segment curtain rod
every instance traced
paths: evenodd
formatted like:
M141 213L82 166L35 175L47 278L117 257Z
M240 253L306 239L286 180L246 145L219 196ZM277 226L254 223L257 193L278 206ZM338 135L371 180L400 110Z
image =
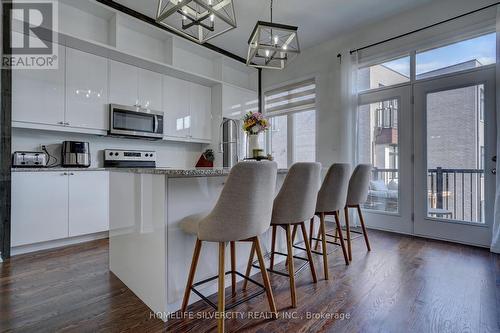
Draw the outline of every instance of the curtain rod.
M495 2L497 3L491 4L486 6L466 13L447 19L415 30L402 34L374 43L364 46L350 51L350 55L361 50L365 49L381 44L400 38L419 32L439 25L455 20L474 13L481 11L500 4L500 2ZM340 59L342 55L340 53L336 56Z

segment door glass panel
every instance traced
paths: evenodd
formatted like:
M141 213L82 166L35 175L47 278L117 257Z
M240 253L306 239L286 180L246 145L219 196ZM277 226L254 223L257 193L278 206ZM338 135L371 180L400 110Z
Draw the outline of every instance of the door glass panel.
M399 211L399 158L398 154L399 146L398 132L399 102L397 98L360 106L358 115L357 126L358 130L357 139L357 159L359 163L370 163L374 167L370 181L368 198L366 202L363 206L366 209L395 213Z
M125 130L137 131L142 132L154 132L154 125L155 121L153 116L141 113L127 111L117 110L113 110L113 125L114 129Z
M496 34L492 33L440 47L421 52L417 52L416 59L416 79L422 79L445 74L482 66L492 64L496 62Z
M287 151L287 115L279 116L270 118L271 126L270 132L271 148L271 154L277 163L279 168L287 168L288 164Z
M467 87L436 92L427 94L426 105L427 147L426 146L427 170L427 216L440 219L464 221L474 223L484 223L484 173L483 166L485 138L484 118L482 114L484 107L484 85L475 85Z

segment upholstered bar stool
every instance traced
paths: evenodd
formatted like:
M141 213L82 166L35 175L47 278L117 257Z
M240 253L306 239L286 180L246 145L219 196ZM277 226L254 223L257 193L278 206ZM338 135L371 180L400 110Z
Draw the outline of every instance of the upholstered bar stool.
M358 164L354 170L351 176L349 183L346 206L345 206L344 210L346 225L346 232L348 247L349 260L352 261L352 246L351 233L361 233L356 231L351 231L349 224L349 208L356 208L359 218L366 246L368 251L371 251L371 249L363 216L360 205L366 201L368 196L370 177L372 170L372 164Z
M271 248L270 267L268 271L289 277L290 285L292 308L297 307L295 283L295 275L309 264L313 280L316 284L317 279L310 249L309 242L304 222L310 219L315 214L316 198L320 182L320 173L321 165L318 163L296 163L291 166L280 190L274 201L271 224L272 228L272 239ZM293 255L293 244L291 230L291 226L300 226L302 231L307 258L296 256ZM277 227L281 227L286 231L287 254L275 251L276 241L276 233ZM287 258L288 274L274 270L274 260L275 254L286 256ZM293 258L306 261L296 272L294 268ZM252 250L245 275L249 276L252 265L254 254ZM262 264L259 261L259 266L253 266L262 268ZM246 280L243 286L244 290L246 286Z
M312 252L323 256L324 272L325 279L328 279L328 270L327 243L341 246L346 264L348 265L349 261L341 227L339 217L340 211L345 207L347 198L350 175L350 164L333 164L329 169L325 177L317 197L316 210L315 215L320 217L320 226L317 239L313 237L314 223L314 216L310 222L310 241L312 246L312 240L316 239L316 249L319 240L322 244L322 253L313 250ZM337 234L335 235L327 234L325 226L325 216L333 215L335 219ZM333 237L340 242L333 242L326 239L327 236Z
M224 312L249 299L266 292L271 311L276 316L276 308L268 276L265 267L258 236L268 230L271 220L277 173L277 165L273 162L259 162L250 161L239 163L232 168L225 185L215 206L209 214L188 216L181 221L181 227L185 232L197 235L196 243L187 282L181 311L185 312L187 307L191 290L216 309L218 313L218 332L224 332ZM250 281L260 286L262 290L230 305L225 306L225 275L231 274L233 295L235 294L236 274L247 280L246 276L236 271L235 264L235 245L236 241L252 242L252 253L256 252L261 269L263 285L251 279ZM219 249L218 275L197 283L193 283L198 260L203 242L218 242ZM211 302L196 289L198 285L218 279L218 304L216 305ZM228 241L231 245L231 268L230 272L225 272L225 249Z

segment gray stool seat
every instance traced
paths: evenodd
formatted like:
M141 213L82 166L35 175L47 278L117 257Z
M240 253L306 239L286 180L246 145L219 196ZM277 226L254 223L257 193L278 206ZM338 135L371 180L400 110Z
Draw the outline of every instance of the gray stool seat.
M297 229L300 225L305 245L305 250L307 254L307 258L294 257L306 261L302 267L309 263L313 281L317 282L316 275L304 222L314 216L316 204L316 199L320 183L320 175L321 163L300 162L296 163L291 166L287 175L279 192L274 200L271 223L272 227L272 237L270 266L269 271L274 273L289 276L292 306L296 307L297 303L296 296L295 281L294 277L295 273L293 259L293 237L291 231L293 225L293 236L297 231ZM276 230L278 226L282 227L286 232L287 244L287 254L280 253L275 251L276 239ZM273 268L275 254L286 255L287 257L288 274L276 271ZM253 259L253 251L251 253L247 268L246 276L249 275Z
M246 279L246 276L236 271L235 242L239 241L252 242L252 254L256 252L260 263L263 285L257 283L263 290L245 298L246 300L259 295L265 290L271 311L277 317L276 307L267 273L264 266L264 261L258 236L265 232L270 226L277 173L277 164L273 162L263 161L264 162L249 161L239 163L232 168L217 202L212 211L188 216L181 220L180 227L184 232L197 236L196 242L183 300L181 312L186 311L191 291L200 292L194 287L218 278L218 299L217 308L218 332L224 332L224 314L226 310L240 303L225 306L225 275L230 273L232 281L232 294L236 296L236 274ZM218 276L197 283L193 283L203 241L215 242L219 243L219 251ZM231 271L225 273L225 249L228 242L230 243L231 259ZM201 298L213 305L205 296Z
M205 212L205 213L194 214L187 216L181 220L180 225L181 230L187 234L198 235L199 226L200 222L206 218L208 216L209 212Z
M350 173L350 164L337 163L332 165L328 170L321 187L318 193L316 205L316 215L320 217L320 226L316 240L315 252L318 248L319 241L321 241L322 247L322 254L323 258L325 279L328 279L327 243L339 244L325 240L327 236L333 236L326 233L325 222L325 216L332 215L335 217L339 242L341 246L346 264L349 264L348 256L341 229L339 218L339 211L345 207L346 203ZM310 223L310 240L312 244L314 225L314 216ZM336 235L332 237L337 238Z

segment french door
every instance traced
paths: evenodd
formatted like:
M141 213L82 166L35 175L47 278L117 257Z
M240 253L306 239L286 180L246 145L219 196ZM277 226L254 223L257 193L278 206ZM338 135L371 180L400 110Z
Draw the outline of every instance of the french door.
M491 238L491 225L495 193L495 158L496 145L495 104L495 69L491 67L417 82L414 87L414 233L417 235L475 245L489 246Z
M367 225L374 228L410 234L414 231L411 219L413 198L412 191L412 164L411 160L412 152L412 119L410 102L411 86L407 85L360 94L358 102L356 145L356 160L360 163L368 163L373 165L368 200L362 205Z

